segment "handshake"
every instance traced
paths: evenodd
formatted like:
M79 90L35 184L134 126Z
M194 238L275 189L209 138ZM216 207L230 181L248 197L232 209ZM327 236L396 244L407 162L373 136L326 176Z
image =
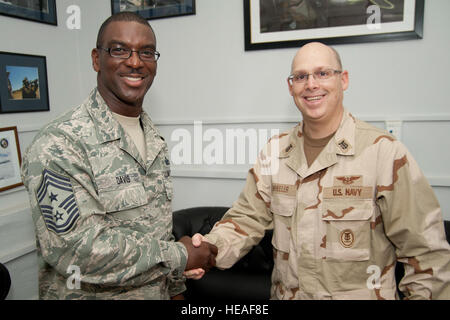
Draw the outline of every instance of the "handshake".
M203 277L204 273L209 270L216 265L215 257L216 258L218 251L216 246L205 241L204 242L205 238L200 234L195 234L192 238L188 236L184 236L178 240L186 247L188 253L188 257L184 275L188 278L197 280Z

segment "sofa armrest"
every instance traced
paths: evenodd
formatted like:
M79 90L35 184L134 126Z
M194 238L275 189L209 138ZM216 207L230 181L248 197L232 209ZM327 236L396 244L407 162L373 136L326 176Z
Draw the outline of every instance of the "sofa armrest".
M9 292L11 284L11 280L10 275L8 269L4 265L0 263L0 300L5 300Z

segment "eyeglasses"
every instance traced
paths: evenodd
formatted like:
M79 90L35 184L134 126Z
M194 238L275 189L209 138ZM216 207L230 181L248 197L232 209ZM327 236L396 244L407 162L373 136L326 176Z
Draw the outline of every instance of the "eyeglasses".
M320 70L313 73L307 74L309 73L304 73L294 74L289 76L288 79L292 86L292 83L301 84L305 84L308 80L310 75L313 75L314 79L318 81L323 81L327 80L337 73L342 73L342 71L340 70L328 69L324 70Z
M133 52L137 52L141 60L144 61L156 62L159 58L160 57L160 53L156 51L148 49L136 50L132 50L128 48L120 47L106 48L98 47L96 48L104 50L109 53L110 56L114 58L125 59L129 59L131 56Z

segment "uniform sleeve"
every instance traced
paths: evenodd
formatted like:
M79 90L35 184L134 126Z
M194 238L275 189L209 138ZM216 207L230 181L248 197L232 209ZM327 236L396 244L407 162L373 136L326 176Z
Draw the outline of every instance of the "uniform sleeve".
M218 254L216 258L216 264L218 268L224 269L229 268L241 258L250 251L253 246L257 245L264 236L265 231L272 228L272 216L269 209L270 201L266 197L264 192L257 187L262 184L259 166L257 165L252 169L248 173L245 186L238 199L211 231L206 237L208 241L214 244L218 247Z
M381 211L386 235L396 248L397 260L405 265L405 274L399 285L399 289L404 293L407 299L450 299L450 248L446 239L441 209L431 187L412 156L399 141L391 142L385 141L384 151L381 156L385 159L378 159L380 176L377 187L377 203ZM394 154L394 159L383 155Z
M81 282L111 286L138 286L160 280L162 276L173 275L181 277L186 264L187 251L182 244L171 241L164 241L153 238L140 229L139 223L131 222L127 225L121 224L105 212L94 186L92 172L83 149L63 133L53 133L44 135L34 141L24 157L22 168L22 179L28 191L37 238L43 259L63 276L69 276L67 270L70 265L79 266L81 275Z
M169 285L168 289L170 298L171 297L173 297L182 293L187 289L185 284L186 278L185 276L176 269L173 272L168 275ZM172 234L169 240L170 241L175 241L175 238ZM186 252L185 256L187 260L187 252L183 245L183 250L186 251ZM183 272L185 268L186 263L184 263L183 270L180 272Z

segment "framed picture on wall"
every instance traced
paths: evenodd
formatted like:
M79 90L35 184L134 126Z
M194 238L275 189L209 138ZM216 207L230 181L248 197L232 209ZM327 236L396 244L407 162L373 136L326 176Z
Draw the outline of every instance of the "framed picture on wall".
M293 47L299 47L310 41L318 41L331 45L336 44L419 39L423 37L423 26L424 0L288 0L244 0L245 50L254 50Z
M14 53L0 52L0 113L30 112L33 111L49 111L49 101L46 62L46 56L29 55Z
M21 178L20 172L21 160L21 155L18 137L17 127L12 127L0 128L0 192L14 188L23 185Z
M112 14L124 11L130 11L135 12L148 20L155 19L195 14L195 0L111 0Z
M57 21L56 8L55 0L0 0L0 14L23 19L44 23L53 25L57 25Z

